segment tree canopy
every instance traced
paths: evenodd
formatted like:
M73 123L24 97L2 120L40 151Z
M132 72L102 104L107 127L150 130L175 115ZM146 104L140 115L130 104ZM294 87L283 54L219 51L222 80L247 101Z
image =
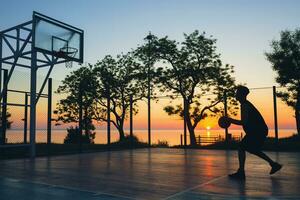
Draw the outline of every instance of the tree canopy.
M79 119L80 105L82 106L82 110L83 114L82 119L82 128L84 131L86 136L90 136L90 139L93 139L95 127L93 124L93 120L96 119L96 114L97 110L95 107L96 102L98 83L93 70L93 65L87 64L72 72L66 76L61 85L57 89L56 93L65 95L66 96L58 101L56 108L54 112L57 116L57 126L60 122L65 123L78 123Z
M278 93L278 95L286 104L294 109L295 113L296 122L297 128L298 133L300 133L300 29L295 29L294 31L286 30L281 32L279 40L273 40L271 43L271 51L266 53L266 56L268 60L272 65L273 70L277 73L276 82L281 86L285 87L287 89Z
M114 117L110 120L119 132L121 141L125 138L124 127L124 121L128 118L130 102L130 98L132 98L133 108L133 114L138 114L137 102L142 99L146 96L146 84L145 80L146 74L143 67L138 63L132 53L128 52L130 53L119 55L115 58L111 56L106 56L101 60L96 63L94 71L96 78L99 83L97 90L98 97L97 98L97 106L102 110L96 113L98 120L107 121L107 110L108 108ZM111 102L111 106L109 109L107 106L107 98L109 98Z
M231 114L235 114L237 104L232 97L234 93L235 81L232 76L233 70L233 66L229 65L223 65L219 53L217 53L216 41L212 36L208 36L204 33L200 33L196 30L190 34L184 34L184 41L178 42L167 37L159 38L150 33L145 39L146 43L140 46L132 52L125 54L121 54L114 57L108 55L99 61L94 65L89 64L84 66L68 75L59 87L57 93L67 93L67 97L59 101L57 107L58 121L65 123L78 122L79 112L78 114L80 102L84 110L85 125L86 130L93 130L93 120L102 121L107 121L108 117L107 114L108 108L112 115L111 122L117 129L120 136L120 140L124 140L125 136L124 129L124 122L128 118L130 102L131 97L134 106L133 111L134 114L138 113L137 102L147 97L148 77L151 79L151 97L155 98L155 90L161 93L166 94L172 99L179 96L183 99L185 110L181 104L167 106L163 109L170 115L177 115L185 118L186 124L188 128L192 146L196 144L195 130L200 121L208 116L214 116L222 114L222 106L218 104L224 101L224 94L226 93L230 106ZM203 102L204 96L210 94L214 96L210 98L206 98L206 103ZM109 108L107 103L108 99L111 103ZM83 96L81 103L78 97Z
M158 38L156 36L152 37L151 46L147 44L139 48L141 54L146 54L148 50L153 52L149 54L154 57L155 62L159 62L159 66L156 70L157 82L160 91L169 94L170 98L174 98L178 95L182 97L187 111L186 115L186 121L190 136L191 144L196 145L195 133L195 129L200 121L210 114L216 114L221 111L215 106L223 101L224 92L227 91L228 101L236 106L236 102L231 98L234 92L235 82L232 76L233 70L233 66L229 65L223 65L220 59L220 55L216 50L216 40L208 36L204 33L200 33L196 30L190 34L184 34L184 41L180 43L174 40L170 40L168 37ZM184 116L182 104L175 106L171 105L164 108L167 113L171 115L177 115ZM204 106L200 99L207 94L214 94L214 98L210 99L208 105Z

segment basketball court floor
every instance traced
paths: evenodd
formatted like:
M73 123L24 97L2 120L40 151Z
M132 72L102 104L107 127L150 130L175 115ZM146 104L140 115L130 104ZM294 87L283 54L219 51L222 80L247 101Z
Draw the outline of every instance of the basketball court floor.
M236 151L206 150L158 149L146 149L104 152L62 156L37 158L33 161L27 159L5 160L0 161L0 198L7 200L14 199L35 200L33 199L53 200L70 199L75 200L82 199L86 200L143 199L190 199L215 199L219 200L228 199L300 199L300 153L268 152L271 157L284 165L283 169L273 176L269 176L269 166L263 161L251 155L247 154L247 178L245 182L231 180L227 178L227 174L234 172L237 167Z

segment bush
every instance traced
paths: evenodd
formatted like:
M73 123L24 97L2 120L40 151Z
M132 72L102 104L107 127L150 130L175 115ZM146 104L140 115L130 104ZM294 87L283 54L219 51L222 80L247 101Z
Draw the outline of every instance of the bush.
M120 141L113 143L112 145L125 148L136 148L147 147L147 143L140 142L136 136L133 136L131 139L130 135L126 135L124 139Z
M65 139L64 140L64 144L79 144L80 140L80 136L79 127L76 126L75 129L72 125L69 129L68 127L67 130L68 133ZM81 140L82 144L90 144L94 143L95 134L96 133L89 130L88 133L89 134L84 134L81 136Z

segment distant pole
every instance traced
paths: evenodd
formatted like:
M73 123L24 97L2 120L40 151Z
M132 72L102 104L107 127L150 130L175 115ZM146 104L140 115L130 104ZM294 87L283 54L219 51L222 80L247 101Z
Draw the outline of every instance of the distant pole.
M224 114L227 118L228 114L227 99L227 94L225 90L224 95ZM228 142L228 128L225 128L225 141Z
M24 142L26 145L27 141L27 136L28 120L28 95L29 94L25 93L25 101L24 116Z
M111 134L110 119L110 89L108 86L107 91L107 145L110 145L111 141Z
M1 118L2 124L2 139L1 144L5 144L6 140L6 136L7 120L7 91L8 87L7 84L8 70L4 70L3 77L3 84L2 107L2 120Z
M47 138L48 150L50 150L49 147L50 149L51 139L51 130L52 132L51 127L52 117L51 113L52 115L52 78L49 78L48 81L48 101L47 118Z
M2 92L2 35L0 32L0 95ZM0 97L0 101L1 103L1 99ZM0 108L2 107L1 105Z
M278 145L278 125L277 110L277 100L276 95L277 97L276 93L277 94L276 90L276 86L273 86L273 98L274 114L274 121L275 137L276 145Z
M2 35L0 32L0 95L2 91ZM1 108L3 106L0 106L0 110ZM1 103L1 99L0 97L0 101Z
M2 92L2 35L0 32L0 95ZM2 144L3 130L0 130L0 144ZM0 112L2 112L3 103L2 105L1 102L2 104L2 100L0 97ZM1 120L3 120L2 118Z
M184 147L188 146L187 145L187 129L186 120L187 116L186 105L186 101L184 97L183 99L183 103L184 115L183 119L184 125Z
M131 145L133 145L133 97L134 96L130 95L130 137Z
M184 135L180 134L180 145L182 148L183 144L183 136Z
M82 97L83 99L82 83L83 82L80 82L79 91L79 153L83 152L82 151L82 126L83 124L82 125L83 118L82 120L83 116L83 108L81 107L83 107L82 103L83 105L83 101Z
M34 159L36 155L36 95L37 75L37 52L34 50L32 50L31 60L30 85L30 148L30 155L31 159ZM34 44L34 41L32 41L32 45ZM34 49L33 46L32 47L32 49Z
M148 115L148 146L151 147L151 80L150 71L151 73L150 67L151 69L150 62L150 48L152 37L151 32L149 32L148 36L146 38L148 41L148 64L147 62L148 68L148 80L147 78L148 84Z

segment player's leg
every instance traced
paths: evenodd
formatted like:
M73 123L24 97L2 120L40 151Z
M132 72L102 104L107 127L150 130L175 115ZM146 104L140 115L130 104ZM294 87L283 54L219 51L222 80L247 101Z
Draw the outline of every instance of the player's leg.
M266 139L266 137L264 136L260 137L251 138L251 142L249 143L252 143L251 148L250 147L249 152L259 157L268 162L272 169L271 168L270 174L273 174L278 171L282 168L282 165L274 161L268 156L264 153L262 152L262 148L264 143Z
M280 170L282 167L282 165L272 160L271 158L261 151L257 151L259 152L250 152L253 154L263 159L268 162L271 167L270 175L271 174L273 174Z
M272 166L272 164L276 163L271 159L271 158L261 151L256 151L258 152L249 152L261 158L266 161Z
M229 177L234 179L245 180L245 166L246 154L245 149L247 141L247 139L245 136L241 142L240 142L238 151L239 167L239 168L236 173L232 174L229 175Z
M240 147L238 151L239 165L239 171L240 171L244 172L245 170L245 166L246 154L245 150L244 150L241 148Z

